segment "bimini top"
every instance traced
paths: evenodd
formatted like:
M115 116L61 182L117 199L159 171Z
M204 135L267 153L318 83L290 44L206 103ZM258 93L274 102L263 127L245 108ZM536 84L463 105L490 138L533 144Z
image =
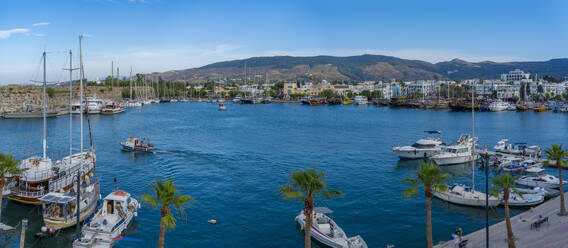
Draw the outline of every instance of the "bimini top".
M71 196L70 195L61 193L52 192L38 199L42 201L42 202L53 203L63 204L71 202L76 200L76 198Z
M334 213L333 212L332 210L326 207L315 207L314 210L315 213L330 214Z
M104 198L104 200L111 200L122 201L126 201L130 196L130 194L126 192L121 190L118 190L111 193Z
M429 131L425 131L426 133L433 134L441 134L442 132L438 130L431 130Z

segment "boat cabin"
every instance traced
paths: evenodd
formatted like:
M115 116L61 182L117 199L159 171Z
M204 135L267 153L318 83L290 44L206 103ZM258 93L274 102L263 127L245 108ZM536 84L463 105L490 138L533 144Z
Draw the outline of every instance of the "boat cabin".
M104 198L104 200L102 208L102 214L105 215L122 215L128 205L130 201L130 194L120 190L117 191L113 192Z
M52 192L40 198L42 202L43 216L52 219L64 219L71 216L75 214L76 210L76 198L71 195L67 193L60 193ZM82 207L85 206L81 203Z

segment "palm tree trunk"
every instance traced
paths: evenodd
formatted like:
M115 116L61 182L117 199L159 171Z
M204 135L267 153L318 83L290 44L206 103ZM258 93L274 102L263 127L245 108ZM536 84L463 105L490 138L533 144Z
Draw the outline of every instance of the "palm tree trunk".
M513 233L510 219L509 208L508 202L509 194L508 192L505 192L504 196L505 208L506 222L507 234L508 248L515 248L515 238Z
M433 243L431 218L431 196L427 196L427 224L426 228L427 242L428 248L432 248L433 247Z
M562 175L562 161L563 160L559 159L556 161L558 169L559 179L560 201L560 210L559 215L563 216L567 215L565 207L565 203L564 190Z
M1 217L3 202L3 189L5 185L5 179L3 176L0 180L0 220L1 222Z
M304 201L305 207L304 214L306 219L305 220L305 227L304 225L305 233L305 243L304 247L307 248L311 248L311 230L313 218L312 217L314 203L313 202L313 198L312 196L308 196Z
M166 227L165 223L163 219L166 215L165 212L167 212L166 209L162 208L161 210L162 216L160 223L160 233L159 237L158 248L162 248L164 247L165 239L165 233Z

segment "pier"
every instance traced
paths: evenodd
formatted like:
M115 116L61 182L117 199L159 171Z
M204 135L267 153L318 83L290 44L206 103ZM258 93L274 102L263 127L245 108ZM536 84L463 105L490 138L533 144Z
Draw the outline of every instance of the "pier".
M526 211L511 218L511 224L516 240L516 247L560 248L565 247L568 242L568 216L557 216L560 208L560 197L557 197ZM505 220L500 222L489 227L489 247L507 247L507 234ZM463 240L468 240L467 248L482 248L486 247L486 232L484 228L475 232L463 236ZM537 228L531 228L531 224L538 220L540 214L544 218L548 217L548 222L543 224ZM454 248L453 240L448 241L442 242L434 247L438 248ZM564 197L568 197L567 192Z

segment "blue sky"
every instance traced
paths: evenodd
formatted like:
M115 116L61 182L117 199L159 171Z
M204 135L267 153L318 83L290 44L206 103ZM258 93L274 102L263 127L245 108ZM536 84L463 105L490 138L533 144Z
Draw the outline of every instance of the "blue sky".
M132 65L134 72L151 72L196 67L219 61L257 56L290 55L334 55L343 56L370 53L436 62L459 58L471 61L491 60L496 61L535 60L568 57L568 1L460 1L426 0L369 1L294 1L214 1L130 0L18 1L2 0L0 10L0 84L13 83L25 83L39 78L39 61L44 47L48 53L48 77L50 81L66 80L68 76L61 68L66 65L68 49L73 49L74 61L78 61L78 34L84 34L84 61L87 78L92 79L110 74L110 64L112 60L121 68L121 75L126 75Z

